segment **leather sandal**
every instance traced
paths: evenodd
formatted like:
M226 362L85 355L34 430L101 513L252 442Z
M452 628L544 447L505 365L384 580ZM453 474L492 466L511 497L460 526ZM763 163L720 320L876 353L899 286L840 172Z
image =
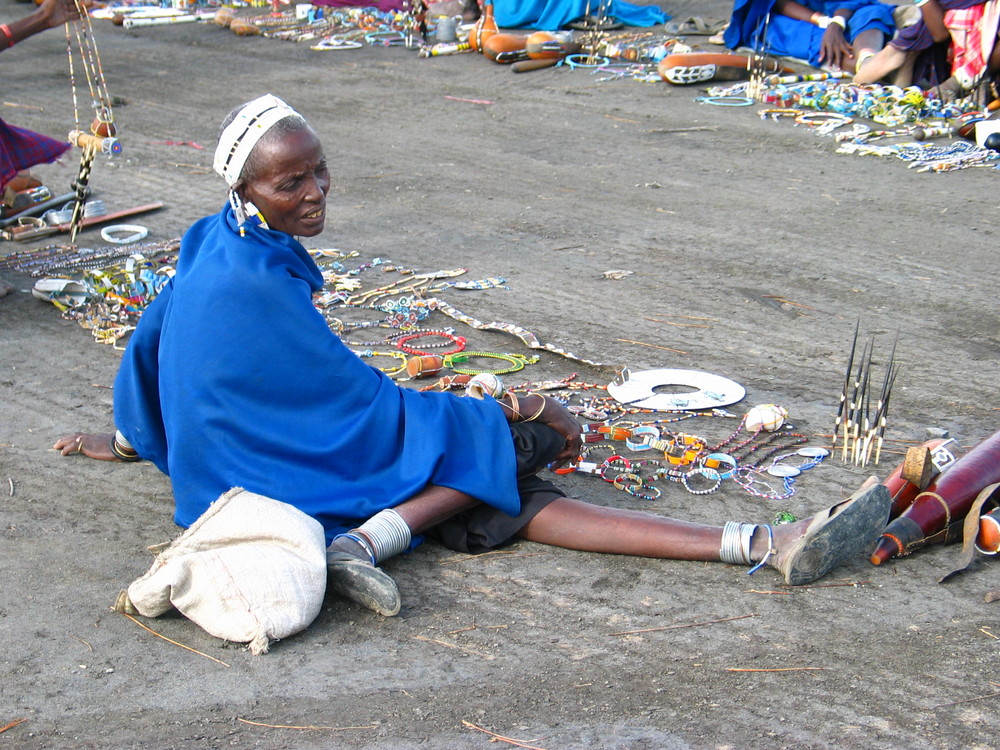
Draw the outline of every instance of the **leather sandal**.
M328 549L327 560L327 589L332 591L381 615L388 617L397 615L401 608L401 599L395 582L389 575L369 562L347 553Z
M778 561L776 566L788 585L804 585L819 579L834 568L861 554L874 544L886 525L890 513L891 499L888 489L882 484L857 490L850 498L819 513L812 519L805 532Z

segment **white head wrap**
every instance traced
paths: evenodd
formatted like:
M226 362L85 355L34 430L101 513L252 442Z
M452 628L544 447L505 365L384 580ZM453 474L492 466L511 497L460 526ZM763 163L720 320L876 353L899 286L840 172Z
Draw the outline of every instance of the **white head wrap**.
M290 116L305 119L278 97L267 94L244 105L234 119L222 132L214 157L213 169L219 174L232 186L238 181L246 161L254 147L263 135L280 120Z

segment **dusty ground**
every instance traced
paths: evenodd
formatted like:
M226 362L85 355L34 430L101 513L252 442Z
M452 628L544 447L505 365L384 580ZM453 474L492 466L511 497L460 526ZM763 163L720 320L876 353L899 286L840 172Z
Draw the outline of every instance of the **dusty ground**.
M787 590L771 570L749 579L736 567L590 555L519 543L514 555L466 560L432 545L388 564L406 598L401 616L387 620L333 597L313 627L256 658L176 617L148 622L163 634L227 663L227 667L162 641L108 609L119 590L149 566L145 546L174 537L169 482L150 465L114 465L60 457L48 448L63 432L112 427L110 387L120 355L25 292L34 280L4 272L19 290L0 301L0 565L0 637L4 644L0 722L27 720L0 735L0 746L14 748L487 748L490 739L464 722L543 748L996 748L1000 609L981 598L997 581L989 563L943 586L936 583L955 550L940 547L876 569L861 558L824 581L858 585ZM422 60L399 48L323 54L289 43L236 37L215 27L189 25L136 31L101 26L99 41L111 92L129 102L118 111L127 151L113 163L99 162L92 179L97 194L115 209L162 199L168 208L141 219L155 239L167 239L224 201L223 184L209 169L216 125L232 106L268 90L283 96L311 119L327 145L334 172L332 220L317 244L385 257L421 270L467 266L470 279L502 274L511 287L449 299L480 319L513 321L584 357L628 366L697 368L736 378L749 392L737 412L755 403L780 402L816 445L830 429L854 324L875 335L883 357L897 332L902 363L880 476L888 473L907 444L940 427L969 447L997 430L997 179L994 170L918 175L900 163L835 155L832 142L784 123L762 122L752 109L713 108L695 103L696 90L652 83L598 82L585 72L556 69L520 76L473 56ZM43 111L3 106L5 120L57 135L73 124L61 33L55 32L4 54L3 101L45 107ZM675 488L654 504L633 500L601 483L580 478L567 483L578 497L706 522L770 519L779 507L734 488L701 498ZM832 459L801 478L797 495L782 506L804 516L849 493L867 474ZM607 382L610 374L546 354L530 378L579 373L588 381ZM667 7L676 16L725 17L724 3ZM76 169L73 165L39 169L49 185L66 187ZM475 347L519 350L513 339L472 333ZM705 419L684 426L720 437L730 425ZM680 315L704 317L704 329L665 325ZM620 282L599 279L610 268L636 272ZM0 6L0 22L17 17L24 5ZM202 143L206 150L156 144L167 140ZM102 243L91 229L82 244Z

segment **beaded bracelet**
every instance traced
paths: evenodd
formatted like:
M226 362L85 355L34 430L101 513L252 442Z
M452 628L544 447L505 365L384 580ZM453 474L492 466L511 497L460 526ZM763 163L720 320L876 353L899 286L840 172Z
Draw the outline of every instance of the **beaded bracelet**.
M695 495L705 495L713 493L720 487L722 480L721 474L716 470L704 466L697 467L683 474L681 481L687 491ZM693 489L690 484L690 480L695 475L700 475L712 481L712 484L706 488L698 489Z
M795 123L812 127L823 126L828 126L835 123L837 126L849 124L853 122L853 118L837 112L803 112L795 118Z
M610 59L602 56L591 56L583 54L573 54L565 57L564 62L572 69L579 67L582 68L599 68L610 64Z
M731 478L737 466L737 460L730 455L723 453L715 452L704 456L701 460L701 466L717 471L722 479ZM724 466L728 468L722 470Z
M609 442L602 442L585 446L581 453L582 458L589 458L591 454L600 450L606 450L613 455L618 448Z
M626 458L620 455L616 454L611 456L602 463L600 468L597 473L601 478L610 483L615 481L607 477L607 471L619 463L626 471L631 471L631 462Z
M409 333L396 339L395 346L403 352L414 355L428 355L433 353L424 349L440 348L455 345L453 349L439 354L444 355L455 354L464 350L466 343L466 339L445 330L424 329L413 333ZM408 342L428 336L434 336L446 338L445 342L425 345L422 349L406 345Z
M631 462L631 472L636 474L643 478L644 485L649 486L657 480L666 478L666 469L660 461L654 460L644 459Z
M615 487L639 499L651 501L659 498L661 495L660 489L654 486L645 485L643 479L634 473L627 472L618 475L613 482ZM631 482L631 484L626 484L626 482ZM645 492L642 491L645 487Z
M384 322L380 322L377 327L389 329L392 331L383 338L378 340L366 341L353 341L348 338L349 334L354 332L354 330L346 330L342 328L339 335L344 344L350 347L371 347L389 345L395 345L395 341L406 333L393 329Z
M625 486L624 491L632 496L642 500L653 501L661 497L661 490L657 487L649 485L645 485L645 491L640 491L640 488L633 486Z
M518 371L524 368L526 364L532 364L538 361L538 357L528 357L518 354L506 354L477 351L464 351L460 354L454 355L445 355L444 360L444 366L457 373L474 375L488 373L500 375ZM468 367L455 367L456 363L461 364L474 357L478 357L498 359L507 362L509 366L496 369L480 369Z
M664 469L661 474L666 480L679 483L683 481L686 472L681 468L671 466Z
M626 488L625 482L632 482L632 487L636 489L643 487L643 481L637 474L630 472L625 472L618 475L612 482L613 486L617 489L621 490L625 490Z
M648 440L655 440L660 438L660 431L655 426L649 425L640 425L633 428L630 435L626 439L626 444L629 449L638 452L652 449L652 445L649 444ZM638 440L634 439L638 436Z
M678 433L664 454L668 462L676 466L685 466L693 463L698 459L705 447L705 443L702 439L695 436L682 433Z
M4 36L6 40L6 48L8 49L15 46L16 42L14 38L12 33L7 24L0 24L0 31Z
M582 432L584 433L586 442L592 442L606 440L623 440L628 441L632 436L632 430L617 425L589 424L584 426ZM634 450L639 450L629 445Z

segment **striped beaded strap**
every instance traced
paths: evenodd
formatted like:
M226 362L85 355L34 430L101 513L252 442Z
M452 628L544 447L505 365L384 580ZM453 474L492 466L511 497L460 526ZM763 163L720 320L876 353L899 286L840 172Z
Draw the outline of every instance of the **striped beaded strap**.
M509 323L497 322L485 323L461 312L453 306L439 299L436 299L438 310L452 318L479 330L494 330L510 334L517 337L528 347L534 349L543 349L572 360L597 367L609 367L607 363L597 362L583 358L551 344L542 344L535 334L522 327Z

